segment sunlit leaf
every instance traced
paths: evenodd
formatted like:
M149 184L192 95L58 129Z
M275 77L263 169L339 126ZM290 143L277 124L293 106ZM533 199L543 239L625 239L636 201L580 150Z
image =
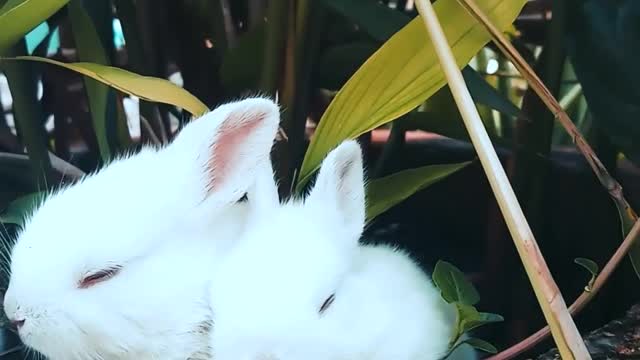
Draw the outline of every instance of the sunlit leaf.
M194 96L184 89L164 79L139 75L119 68L84 62L65 63L45 58L30 56L21 56L12 58L2 58L1 61L11 61L20 60L35 61L60 66L92 78L110 86L125 93L136 96L144 100L168 104L182 108L189 112L195 116L199 116L208 111L207 106Z
M367 219L370 220L409 197L420 190L425 188L432 184L441 180L467 166L470 162L439 165L433 165L401 171L388 176L370 181L367 187Z
M352 139L368 131L397 118L413 109L442 87L446 82L432 44L420 19L416 18L392 37L375 53L367 60L338 93L323 115L307 151L300 173L299 191L319 165L328 152L345 139ZM459 66L464 67L471 59L490 39L489 34L455 1L438 0L434 6ZM526 2L525 0L483 0L476 3L487 13L498 28L505 29L513 22Z
M8 0L0 9L0 54L3 54L6 50L20 39L26 34L52 15L66 4L70 0Z

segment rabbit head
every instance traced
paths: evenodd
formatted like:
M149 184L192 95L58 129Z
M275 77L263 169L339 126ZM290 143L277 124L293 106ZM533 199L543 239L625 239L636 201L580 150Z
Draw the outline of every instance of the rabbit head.
M244 234L235 246L221 262L212 282L211 294L221 294L211 298L215 327L211 334L212 354L217 360L316 359L334 359L326 356L335 342L321 340L326 336L334 337L326 331L324 317L331 313L333 301L339 301L342 283L353 268L365 219L363 172L359 144L348 140L331 152L323 162L313 188L304 201L296 200L280 205L275 196L268 196L276 191L271 173L260 178L254 191L249 193L249 202L253 209ZM263 198L252 198L252 193Z
M29 347L54 360L83 359L185 359L196 355L211 324L206 283L217 257L244 226L247 204L238 202L251 184L254 171L267 161L279 123L279 109L271 100L252 98L223 105L186 125L171 144L162 148L145 148L141 151L115 160L98 172L69 187L51 193L27 220L11 252L10 280L4 301L4 309L8 317L17 327L20 338Z

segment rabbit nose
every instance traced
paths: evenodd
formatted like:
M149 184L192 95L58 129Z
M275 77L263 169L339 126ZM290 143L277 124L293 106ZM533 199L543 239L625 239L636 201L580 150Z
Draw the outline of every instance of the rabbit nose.
M10 319L9 318L11 327L15 329L15 330L19 330L24 324L25 323L25 319L23 318L17 318L15 319Z

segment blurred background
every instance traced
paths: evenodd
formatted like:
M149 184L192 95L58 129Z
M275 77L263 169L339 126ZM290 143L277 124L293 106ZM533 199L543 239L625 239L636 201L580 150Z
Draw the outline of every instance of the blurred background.
M273 0L71 0L6 51L9 56L34 55L64 62L89 61L122 68L143 75L165 78L190 92L211 108L227 101L254 94L276 95L284 106L283 147L273 154L283 181L283 197L288 195L310 140L325 110L342 86L390 37L418 15L412 0L319 0L313 1ZM512 65L491 42L482 48L464 69L464 75L549 266L568 304L580 294L591 276L573 262L576 257L590 258L602 267L623 239L616 207L566 133ZM507 33L513 44L538 73L615 178L621 183L633 209L640 209L640 3L636 0L529 0ZM150 143L166 143L191 116L175 106L149 102L108 87L104 112L97 115L91 95L92 83L77 73L40 62L0 62L0 210L17 206L15 199L74 180L79 174L96 170L110 157ZM452 262L467 274L482 295L478 308L503 315L505 322L481 329L482 335L503 350L544 326L544 320L479 162L475 162L419 192L377 217L367 229L367 241L395 242L410 250L428 270L440 259ZM365 151L369 177L378 178L411 168L473 160L477 157L446 85L413 111L358 137ZM625 260L601 293L575 320L582 331L592 330L621 315L638 300L638 279L629 260ZM11 242L18 227L7 222L2 228L4 240ZM530 354L552 347L548 339Z

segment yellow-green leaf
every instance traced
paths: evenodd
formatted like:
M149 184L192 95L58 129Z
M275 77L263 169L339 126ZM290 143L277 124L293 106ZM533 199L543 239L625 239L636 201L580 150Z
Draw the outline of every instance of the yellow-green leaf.
M370 220L409 197L418 191L428 186L441 180L468 165L470 162L439 165L433 165L401 171L388 176L370 181L367 187L367 219Z
M4 53L8 48L30 31L36 27L66 4L70 0L8 0L0 9L0 53Z
M200 116L208 111L207 106L189 92L165 79L139 75L119 68L91 63L85 62L65 63L46 58L31 56L21 56L12 58L2 58L3 61L24 60L41 62L60 66L92 78L110 86L125 93L136 96L144 100L168 104L182 108L195 116Z
M300 181L297 188L300 189L318 167L326 154L338 144L346 139L352 139L368 131L395 119L413 109L442 87L446 82L431 42L420 19L416 18L393 36L375 53L367 60L338 93L323 115L305 156L300 172ZM459 66L464 67L481 48L490 40L490 36L483 27L455 1L439 0L433 5L451 46ZM484 10L499 29L506 29L513 22L527 0L478 0L477 4Z

